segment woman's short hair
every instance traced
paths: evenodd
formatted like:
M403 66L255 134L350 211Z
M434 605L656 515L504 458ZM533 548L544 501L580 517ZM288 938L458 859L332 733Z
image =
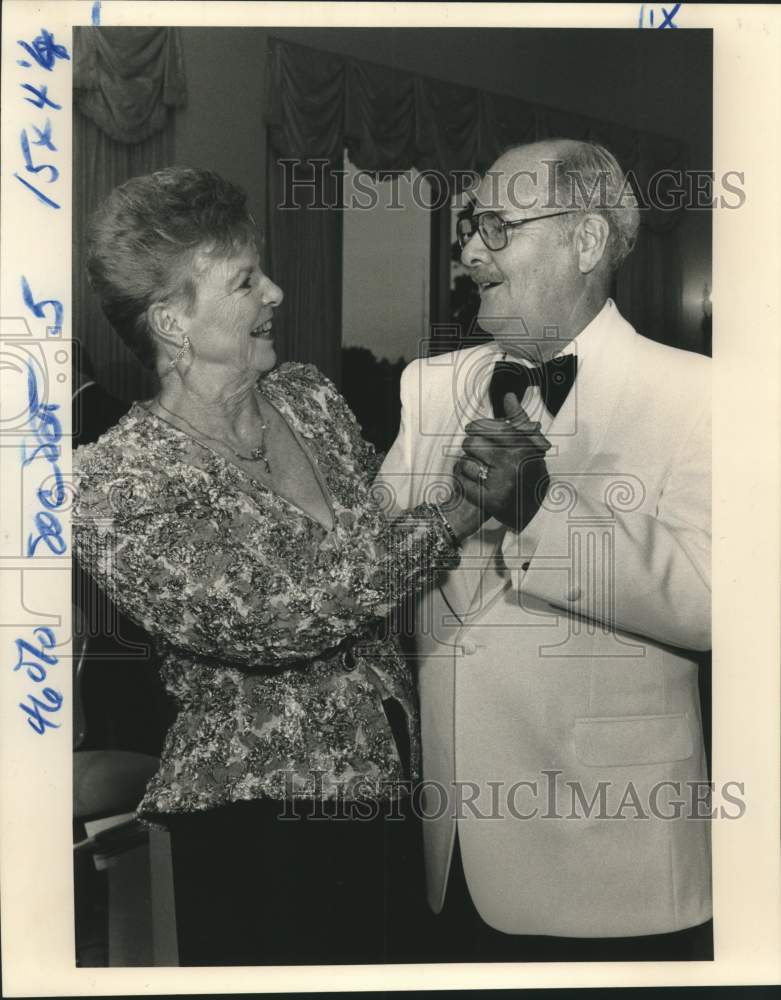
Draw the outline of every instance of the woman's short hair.
M178 302L190 314L195 308L197 293L196 255L229 256L255 239L255 224L246 207L246 195L240 188L211 171L186 167L172 167L134 178L114 189L90 220L87 247L87 271L90 284L99 297L104 312L114 329L147 368L154 368L156 351L148 320L148 308L155 302Z

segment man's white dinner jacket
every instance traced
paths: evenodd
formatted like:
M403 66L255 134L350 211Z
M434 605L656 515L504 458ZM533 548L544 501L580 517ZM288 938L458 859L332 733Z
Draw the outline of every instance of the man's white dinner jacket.
M655 343L637 334L610 301L574 342L579 364L575 385L554 419L530 391L525 403L553 446L546 459L552 482L543 506L520 536L492 520L464 543L461 565L418 601L416 651L421 703L427 883L431 908L441 910L456 833L470 894L484 921L505 933L568 936L626 936L669 932L702 923L711 915L705 760L694 652L710 647L710 372L707 358ZM398 510L441 498L470 420L492 414L486 389L500 350L494 343L413 362L402 373L402 425L380 476Z

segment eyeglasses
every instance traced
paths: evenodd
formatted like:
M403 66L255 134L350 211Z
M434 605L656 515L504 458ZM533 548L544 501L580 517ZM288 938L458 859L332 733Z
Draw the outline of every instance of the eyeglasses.
M513 221L504 221L500 219L496 212L490 211L479 213L458 220L457 227L457 241L462 251L475 232L479 232L481 238L487 249L494 251L502 250L507 246L508 242L507 230L527 223L574 213L581 209L574 209Z

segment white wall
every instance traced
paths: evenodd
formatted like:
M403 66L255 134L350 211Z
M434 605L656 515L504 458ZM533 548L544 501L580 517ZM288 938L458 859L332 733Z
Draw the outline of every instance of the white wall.
M411 183L399 182L395 196L391 189L394 182L389 180L374 185L377 195L377 205L371 208L346 208L344 214L344 257L342 314L343 346L367 347L379 358L395 362L401 357L408 361L421 356L420 341L429 334L430 215L427 209L415 203L411 195ZM346 204L351 206L353 191L351 181L356 169L348 161L345 191ZM357 192L357 205L367 205L369 199L365 193ZM387 209L387 204L401 204L403 209Z

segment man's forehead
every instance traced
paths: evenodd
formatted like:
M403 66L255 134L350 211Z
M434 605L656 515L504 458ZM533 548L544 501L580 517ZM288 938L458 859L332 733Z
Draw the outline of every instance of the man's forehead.
M536 147L511 151L499 158L483 176L475 192L474 201L474 211L520 212L530 210L544 199L549 189L548 181L551 169L545 164L556 156L552 151Z

